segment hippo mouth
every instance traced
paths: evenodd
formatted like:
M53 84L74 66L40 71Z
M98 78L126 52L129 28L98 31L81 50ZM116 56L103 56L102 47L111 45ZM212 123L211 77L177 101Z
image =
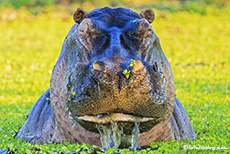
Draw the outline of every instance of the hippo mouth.
M108 113L104 114L100 114L93 116L88 115L76 117L76 121L87 130L90 131L98 133L99 131L97 126L100 125L109 126L113 124L114 123L116 123L120 131L121 129L123 133L127 135L130 135L135 125L135 123L139 123L139 129L140 133L149 131L153 126L163 119L163 117L144 117L139 115L135 115L124 113Z

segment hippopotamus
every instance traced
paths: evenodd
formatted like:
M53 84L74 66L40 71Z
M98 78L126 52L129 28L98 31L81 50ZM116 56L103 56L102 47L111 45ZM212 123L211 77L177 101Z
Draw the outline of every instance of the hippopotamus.
M104 126L109 127L113 126L122 131L122 140L117 147L123 146L124 147L130 146L125 139L132 134L135 126L137 135L136 139L139 145L143 146L152 142L157 141L195 139L196 135L189 119L181 103L175 96L174 78L168 61L161 47L159 39L150 24L155 20L155 15L152 9L148 8L139 13L127 8L120 7L116 8L105 7L86 12L83 8L78 8L75 12L73 16L75 23L70 30L64 41L60 55L53 69L52 75L50 83L50 87L35 103L26 121L17 134L16 139L20 139L27 142L36 143L62 142L67 141L74 143L85 143L102 146L102 139L105 134L101 133Z

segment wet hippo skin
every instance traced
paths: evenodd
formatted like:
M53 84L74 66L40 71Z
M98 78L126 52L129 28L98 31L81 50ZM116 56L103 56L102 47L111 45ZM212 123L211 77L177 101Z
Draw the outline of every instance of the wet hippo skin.
M135 124L135 122L139 122L139 144L142 146L154 141L177 140L190 139L194 140L196 135L186 113L178 99L175 96L174 81L172 72L169 64L161 48L159 39L150 24L154 21L155 15L151 9L145 9L141 13L137 13L127 8L112 8L106 7L87 12L81 8L77 9L74 14L74 19L75 23L69 32L65 40L59 57L53 70L50 87L37 101L31 111L28 118L25 123L19 131L16 137L29 142L36 143L40 142L44 143L69 141L75 143L87 143L101 146L100 135L97 125L110 125L112 121L117 123L117 127L122 128L125 134L130 135Z

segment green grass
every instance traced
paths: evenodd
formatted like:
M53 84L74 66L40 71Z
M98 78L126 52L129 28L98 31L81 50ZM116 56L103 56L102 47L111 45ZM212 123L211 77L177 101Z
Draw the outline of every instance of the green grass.
M163 11L155 10L156 18L152 25L155 31L160 38L162 47L171 65L174 75L176 91L176 95L183 105L191 121L197 136L195 141L186 140L182 141L177 141L155 142L151 143L151 147L155 149L152 153L216 153L229 153L230 124L230 50L230 8L218 9L211 7L205 7L206 14L202 14L182 11L177 12ZM0 109L0 149L8 149L13 150L18 149L18 153L31 153L35 152L40 153L55 151L67 153L71 151L80 151L84 153L100 152L102 150L98 147L85 144L71 144L67 142L60 144L53 143L49 144L32 144L13 139L15 134L23 124L34 103L45 90L49 88L52 69L55 64L60 52L62 44L66 35L74 22L70 13L73 9L50 7L44 10L45 14L39 14L35 16L24 10L2 9L0 15L0 27L1 31L0 36ZM190 150L184 151L183 145L218 147L227 147L229 150ZM131 153L128 149L119 150L120 153ZM149 153L149 149L137 153ZM111 149L106 153L112 153L113 149ZM89 6L87 11L94 8Z

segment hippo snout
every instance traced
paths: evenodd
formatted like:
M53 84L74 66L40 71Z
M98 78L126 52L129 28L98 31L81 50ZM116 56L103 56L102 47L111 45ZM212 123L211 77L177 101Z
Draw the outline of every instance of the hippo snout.
M147 63L131 59L122 61L117 59L115 63L108 59L105 60L95 60L86 64L77 65L77 67L83 67L85 73L80 74L77 70L76 75L78 78L71 90L68 103L71 114L75 120L83 126L87 125L87 129L89 123L99 123L106 124L113 120L118 121L122 126L124 126L131 121L133 126L135 121L140 121L143 123L148 123L147 127L140 127L140 131L146 131L152 128L153 123L155 123L164 118L167 110L167 99L165 93L165 86L166 82L164 76L156 64ZM97 131L96 127L90 126L91 131ZM119 114L118 118L114 119L114 115ZM143 118L147 118L149 120L143 120Z
M132 72L134 73L142 71L144 68L144 66L141 61L139 61L131 60L130 66L132 67ZM102 71L106 70L105 69L105 63L101 61L95 61L93 65L92 66L93 70Z
M128 86L130 85L129 84L133 83L135 77L136 84L138 82L142 82L147 75L147 71L145 67L141 61L136 61L132 59L127 62L121 63L115 63L107 61L103 62L104 61L95 61L90 68L91 68L92 79L93 77L99 85L99 83L107 83L108 85L108 87L112 83L116 84L116 85L120 91L121 91L123 87L129 86L129 88L131 88L130 86L135 86L133 85Z

